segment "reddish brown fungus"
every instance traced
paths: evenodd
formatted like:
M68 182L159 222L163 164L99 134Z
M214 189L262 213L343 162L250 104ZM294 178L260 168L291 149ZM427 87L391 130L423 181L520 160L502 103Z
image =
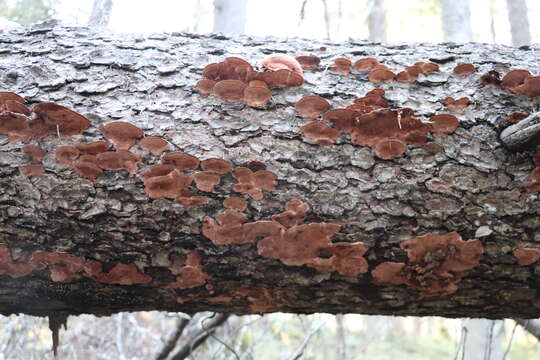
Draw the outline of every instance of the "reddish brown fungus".
M523 70L519 69L517 70L513 70L507 73L503 78L501 84L502 88L511 90L516 87L523 84L526 79L532 76L528 70Z
M127 150L119 150L115 152L109 151L96 155L99 167L100 167L104 170L127 170L130 176L134 176L138 169L138 164L140 161L140 157L137 155Z
M529 113L525 112L517 111L506 116L506 120L511 123L516 123L524 119L529 116Z
M324 146L328 146L334 144L336 138L340 135L340 131L332 128L320 121L311 121L305 125L300 128L301 131L306 138L312 140L319 145Z
M367 72L371 71L375 67L380 64L378 60L374 58L362 58L364 59L360 59L355 62L353 67L358 71L361 72Z
M286 203L284 212L276 215L272 215L272 220L277 221L286 228L290 228L299 224L303 222L309 209L309 205L301 200L299 199L292 199Z
M246 84L239 80L221 80L214 85L213 92L214 95L223 100L229 102L238 102L243 101L244 95L244 89L246 88Z
M270 99L271 99L272 95L271 91L267 88L261 87L255 87L249 86L244 89L244 101L248 106L253 107L262 107L266 105Z
M123 264L121 263L116 265L107 273L101 273L96 276L96 280L103 283L123 285L130 285L144 283L148 283L153 279L147 275L140 272L137 267L133 264Z
M400 157L406 152L407 148L406 144L400 140L392 139L383 139L376 144L374 150L376 156L380 158L385 160Z
M40 176L44 174L44 168L40 165L27 165L25 166L20 166L19 168L21 175L28 176L26 177L36 176Z
M348 132L352 131L359 113L356 111L348 109L335 109L328 111L324 114L323 119L325 121L331 122L334 128L338 130Z
M137 141L137 139L143 137L144 135L143 131L139 128L129 123L121 121L117 121L104 124L100 124L99 129L105 138L110 141L117 150L127 150L134 145Z
M303 70L313 71L317 69L320 63L320 58L316 56L297 56L296 59L300 64Z
M470 102L468 98L467 97L463 97L458 99L457 100L452 97L448 97L442 100L443 104L449 108L460 109L464 108L468 106Z
M190 185L192 181L191 177L174 169L166 175L160 176L154 176L146 179L145 184L145 191L150 198L167 198L174 199L181 195L182 190L186 189Z
M81 161L73 164L73 167L76 173L76 174L89 180L94 181L103 171L99 166L93 163Z
M404 274L403 271L406 265L405 263L393 262L387 262L377 265L376 267L371 273L373 279L373 283L377 285L401 285L406 283L407 279Z
M202 260L202 255L196 251L192 251L187 254L185 265L181 270L179 275L176 278L175 282L164 287L167 289L186 289L200 286L205 284L207 280L211 277L203 271Z
M296 103L295 107L300 116L304 118L311 119L315 119L330 108L330 103L325 99L319 96L315 95L309 95L305 96Z
M411 83L417 80L417 76L414 75L406 71L402 71L398 73L396 77L396 81L403 83Z
M23 104L26 103L26 100L22 97L19 95L12 92L2 91L0 91L0 103L3 103L7 101L15 101Z
M41 162L45 156L45 152L39 146L33 145L27 145L22 148L24 154L28 155L31 159L32 164L36 164Z
M525 79L524 83L520 85L513 88L512 91L515 93L531 98L538 96L540 96L540 76L536 77L530 77L526 79Z
M247 201L241 198L232 196L234 197L228 197L228 198L224 200L223 205L225 208L241 212L245 211L247 207Z
M283 69L278 71L259 73L257 76L257 80L261 80L268 84L269 87L276 87L280 88L301 86L303 83L303 79L302 75L292 71Z
M213 173L204 171L200 172L194 174L193 176L197 189L206 192L213 192L215 187L220 183L220 177Z
M274 54L266 56L261 62L261 65L269 70L274 71L282 70L283 69L295 72L301 75L303 74L302 67L298 60L288 55L284 54Z
M56 148L55 153L56 159L59 164L66 166L72 166L74 161L79 157L80 153L78 149L72 146L60 146Z
M458 76L465 76L470 74L476 71L476 69L474 65L473 64L465 63L466 64L461 64L456 66L453 70L453 73Z
M176 169L181 170L196 170L199 166L199 159L193 156L183 152L172 152L164 155L162 159L163 164L169 164L174 165Z
M540 249L532 248L518 248L513 251L514 258L515 257L516 258L519 265L529 265L534 263L540 259Z
M449 114L440 114L431 117L431 124L432 132L440 136L450 134L455 131L459 124L458 118L453 115Z
M0 112L0 134L8 135L10 141L14 141L21 140L27 143L32 137L31 130L29 125L31 119L24 115L15 113L10 113Z
M265 82L261 80L253 80L249 82L248 87L259 87L268 89L268 84Z
M205 171L218 174L224 174L228 173L232 171L232 164L228 161L223 159L217 158L209 158L211 159L206 159L202 161L201 162L201 168Z
M158 176L162 176L167 175L175 169L174 165L168 164L159 164L155 165L149 166L143 169L143 171L137 176L144 182L145 182L150 178Z
M202 231L203 235L211 240L215 245L232 244L241 244L251 242L252 240L245 236L242 225L248 219L242 214L233 210L226 210L217 216L217 221L209 217L204 217L202 224Z
M53 127L55 133L57 132L61 135L76 135L80 134L90 126L90 122L87 118L76 112L65 107L52 103L45 102L35 105L31 110L48 126Z
M158 137L145 137L140 141L139 145L143 150L150 153L155 156L160 156L167 148L169 144L166 140Z
M240 193L247 194L255 200L263 200L263 195L262 190L272 191L275 190L277 176L268 170L261 170L254 172L248 168L238 167L233 171L233 175L238 182L237 184L233 185L233 191Z
M427 62L417 62L413 65L419 67L424 75L428 75L433 72L439 71L439 65L435 63Z
M341 57L342 58L337 58L334 60L334 64L329 69L334 70L342 73L343 75L348 76L350 73L350 69L352 65L352 63L349 59Z
M4 101L0 101L0 111L4 111L18 113L26 115L30 115L31 111L27 106L20 102L13 100L6 100Z
M374 83L382 83L380 82L386 83L390 82L394 80L396 76L392 71L384 69L376 69L369 72L368 77L369 80Z
M92 155L96 155L100 153L108 151L108 150L110 146L108 142L104 141L94 141L90 143L78 143L74 146L80 151L81 154Z
M214 87L216 83L216 81L208 79L202 79L197 82L196 87L201 95L202 97L206 97L213 92Z

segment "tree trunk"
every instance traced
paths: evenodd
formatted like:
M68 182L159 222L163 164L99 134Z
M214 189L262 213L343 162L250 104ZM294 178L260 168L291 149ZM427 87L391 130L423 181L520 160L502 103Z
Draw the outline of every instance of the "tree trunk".
M113 0L94 0L90 17L88 22L88 26L104 27L104 28L108 27L112 10L113 4Z
M464 319L462 322L462 331L466 331L466 339L463 348L464 355L462 358L466 360L474 360L478 359L493 360L503 360L502 341L502 332L495 328L496 321L483 319Z
M529 45L531 42L530 28L529 27L528 10L526 0L507 0L508 16L511 28L512 40L512 46L518 46Z
M370 11L368 17L369 39L374 42L385 42L387 39L386 11L384 7L384 0L373 0L369 2L371 6Z
M473 34L471 24L471 17L469 4L469 0L440 0L444 41L463 43L473 41Z
M228 34L244 34L245 30L247 5L247 0L214 0L214 26L213 31Z
M514 111L532 111L539 100L528 100L499 89L480 86L479 76L493 69L524 68L538 72L534 51L495 48L487 44L386 46L365 42L329 43L326 53L312 42L298 39L276 42L179 33L149 37L104 34L83 28L52 28L45 26L15 29L0 36L3 55L1 87L25 96L31 105L52 100L90 118L91 126L80 136L49 135L38 143L45 152L43 176L27 177L20 174L18 167L30 163L21 150L24 144L0 138L0 314L27 313L36 315L92 313L99 314L140 310L246 313L282 311L301 313L323 312L461 317L540 317L540 309L532 305L537 300L537 265L519 266L511 253L515 248L539 246L538 195L524 190L533 167L530 149L516 154L501 145L499 119ZM321 70L343 54L353 60L372 55L394 69L432 58L441 63L441 70L410 84L396 82L379 85L394 108L414 106L418 118L427 120L435 113L454 112L462 123L451 135L429 135L429 147L410 146L403 157L381 161L369 148L353 144L346 133L332 146L311 145L298 129L307 121L295 116L294 103L304 95L317 93L330 100L335 108L347 105L376 86L356 71L347 77L332 71L305 72L305 83L300 88L274 89L272 103L265 108L251 108L210 97L202 98L194 88L204 65L222 60L233 53L255 64L268 53L283 52L293 55L312 53L322 57ZM229 173L222 174L214 192L195 191L207 200L204 205L189 207L169 198L150 199L139 176L128 176L125 171L105 171L93 182L83 179L54 158L57 146L103 139L97 126L116 120L127 121L143 129L146 136L164 137L170 144L168 151L184 151L200 159L219 158L257 170L264 166L278 177L275 191L264 190L260 201L239 193L238 181ZM296 256L305 256L317 244L317 256L303 263L266 254L261 245L280 237L260 234L244 244L217 245L200 229L224 210L223 199L237 195L247 200L246 224L272 220L272 216L283 212L286 203L295 198L310 206L303 223L281 231L307 247ZM478 237L484 256L466 270L444 275L453 279L454 290L430 293L413 271L432 271L413 262L400 245L405 240L428 234L444 234L456 232L465 240ZM372 271L385 262L405 263L409 283L394 286L374 284ZM447 110L439 102L447 96L466 96L473 102L464 110ZM454 65L465 62L477 64L477 72L463 78L451 74ZM357 274L320 268L338 260L347 266L368 266ZM143 157L139 169L161 161L135 146L131 150ZM362 242L368 252L350 257L346 250L354 251L351 242ZM430 258L447 259L445 253L429 253L421 262L438 267ZM425 278L426 284L446 280L433 273L435 280ZM457 252L455 244L440 251ZM325 253L339 248L347 254Z

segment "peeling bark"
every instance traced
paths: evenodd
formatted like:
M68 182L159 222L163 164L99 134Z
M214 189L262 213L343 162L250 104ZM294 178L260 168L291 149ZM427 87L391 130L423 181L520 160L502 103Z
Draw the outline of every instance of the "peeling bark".
M45 175L33 177L20 176L18 167L30 163L21 142L10 142L0 134L0 243L10 250L13 264L29 263L31 272L19 277L0 275L0 314L25 313L37 315L90 313L107 314L119 311L158 310L193 312L208 310L231 313L283 311L301 313L319 312L502 318L507 317L539 318L540 308L533 305L538 296L540 264L519 266L511 251L519 247L534 248L540 245L539 195L525 191L533 165L534 148L512 153L500 140L501 120L514 111L535 112L540 103L497 88L483 87L478 78L492 69L505 73L512 68L524 68L539 73L533 45L530 50L481 44L447 45L380 45L362 41L342 43L241 37L233 39L218 35L203 36L181 33L142 36L113 35L83 28L65 28L46 24L0 34L2 88L25 96L31 104L52 101L88 116L93 125L81 136L48 136L38 143L46 153L43 162ZM194 88L205 65L235 55L254 63L276 51L293 55L320 55L323 69L341 55L353 60L370 56L397 70L421 61L438 61L442 71L420 76L416 82L380 84L393 108L412 107L423 121L438 113L452 113L460 119L460 126L450 136L429 134L430 148L409 146L405 156L389 160L377 159L370 148L352 144L349 135L341 135L331 147L309 144L299 129L308 122L296 116L294 105L302 96L317 94L329 100L334 108L345 106L375 87L364 73L306 72L303 87L273 90L273 102L262 110L209 97L202 98ZM56 163L54 152L58 146L100 140L99 124L117 120L127 121L143 129L146 136L160 136L172 144L168 151L183 151L200 159L215 158L230 160L236 167L263 163L278 177L276 191L264 191L264 199L256 200L232 191L236 181L231 174L224 174L214 192L197 194L208 198L204 205L187 207L172 199L149 199L141 180L122 171L104 171L94 183L77 176L72 170ZM215 245L201 233L202 219L224 211L223 199L239 195L249 202L245 214L249 222L269 221L293 198L301 199L312 208L304 221L333 223L341 226L331 242L362 242L367 248L368 272L353 277L333 272L324 273L307 266L290 265L258 254L256 243ZM419 292L403 286L374 286L370 271L383 262L407 263L407 254L398 246L404 241L421 235L456 231L464 239L480 238L485 253L478 266L459 273L458 291L448 295L421 297ZM468 97L472 103L464 109L447 109L441 102L447 97ZM461 63L473 63L478 70L462 78L452 74L452 68ZM159 158L145 153L136 146L130 149L143 157L144 166L159 162ZM49 265L30 259L39 250L42 258L58 259ZM71 262L79 272L66 274L67 262ZM129 282L116 278L129 272Z

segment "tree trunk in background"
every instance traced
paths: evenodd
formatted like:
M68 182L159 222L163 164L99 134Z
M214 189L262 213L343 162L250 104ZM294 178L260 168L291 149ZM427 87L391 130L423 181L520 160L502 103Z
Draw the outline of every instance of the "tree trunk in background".
M8 142L7 136L0 135L0 312L44 315L56 312L108 314L120 311L158 310L191 312L206 311L229 312L238 314L281 311L300 313L322 312L462 317L538 317L538 265L519 266L511 252L518 247L537 247L540 241L539 196L526 191L533 165L533 149L515 154L500 143L501 120L513 111L534 111L539 102L480 85L479 76L491 70L507 71L509 66L537 71L536 49L501 48L486 44L418 44L387 46L363 41L323 42L331 51L320 50L321 43L307 40L230 39L223 35L155 34L150 36L110 34L86 28L63 28L45 24L30 28L16 28L0 35L2 54L0 88L22 94L32 104L51 100L90 117L91 125L81 136L46 136L39 144L45 152L43 176L23 177L17 167L30 163L19 142ZM98 126L114 120L125 120L143 129L146 136L159 136L169 141L169 151L184 151L200 159L223 158L238 166L264 166L278 177L275 191L264 191L263 200L254 200L233 190L237 182L230 173L224 174L214 192L193 191L207 200L205 205L188 207L172 199L150 199L139 176L127 176L126 171L106 171L91 183L56 161L55 151L58 146L103 139ZM242 196L249 202L245 214L249 221L269 221L294 197L310 205L306 223L326 222L341 226L330 242L362 242L366 247L367 272L354 277L298 265L289 265L257 252L258 238L247 244L216 245L200 232L205 215L214 218L224 210L223 201L230 196ZM295 102L306 94L321 94L337 108L347 105L376 86L386 90L385 96L395 109L413 106L417 117L426 121L435 113L454 112L462 124L448 136L428 135L430 147L409 146L404 156L387 161L375 157L371 148L353 144L348 134L340 136L335 145L321 146L308 143L299 130L307 121L295 115ZM353 60L372 56L397 71L414 62L430 59L441 62L441 71L420 78L413 84L394 82L377 86L355 71L347 77L332 71L305 72L305 83L298 88L272 89L272 103L265 108L249 108L240 103L226 103L213 96L202 98L194 88L205 66L233 55L257 64L265 55L278 52L296 55L311 53L322 58L320 69L329 67L337 53ZM409 262L406 252L399 247L403 241L422 235L457 232L466 240L479 236L485 253L478 266L457 273L457 291L449 295L424 297L410 286L375 286L371 271L384 262ZM103 267L96 275L77 272L65 279L66 264L56 262L21 275L16 270L39 251ZM440 101L448 96L468 96L472 104L460 111L443 108ZM477 72L465 77L454 76L452 70L458 63L476 63ZM137 144L132 149L143 157L139 170L161 160L142 151ZM181 274L195 274L206 274L194 284L175 282ZM185 257L195 251L201 255L200 268L192 258L189 266ZM132 277L111 275L112 269Z
M519 46L528 45L531 43L531 39L528 15L528 11L527 4L526 0L507 0L508 16L511 28L512 40L512 46Z
M88 22L88 26L102 27L106 28L109 23L113 5L113 0L94 0L90 17Z
M463 360L476 360L480 359L485 360L503 360L502 339L502 332L497 321L481 319L462 319L462 325L463 331L466 331L466 336L465 343L462 349L464 352Z
M447 41L461 43L473 41L473 34L471 24L471 18L469 0L440 0L444 42Z
M370 9L367 21L368 21L369 35L369 40L376 42L385 42L387 39L386 11L384 5L384 0L370 0Z
M214 0L214 23L213 32L219 32L227 34L244 34L245 30L247 7L247 0Z

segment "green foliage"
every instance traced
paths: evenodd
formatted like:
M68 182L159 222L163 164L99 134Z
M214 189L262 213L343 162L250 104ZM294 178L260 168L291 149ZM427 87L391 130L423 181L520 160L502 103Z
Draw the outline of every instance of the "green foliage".
M25 25L48 20L54 17L55 13L55 7L59 0L0 0L0 15L9 20Z

